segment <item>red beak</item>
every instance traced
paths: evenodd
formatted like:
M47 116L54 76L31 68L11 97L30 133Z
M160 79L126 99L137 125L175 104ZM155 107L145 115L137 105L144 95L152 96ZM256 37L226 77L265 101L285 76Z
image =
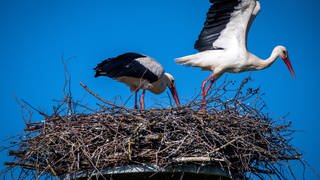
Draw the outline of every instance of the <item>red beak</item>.
M175 102L178 107L180 107L180 100L179 100L177 91L174 85L171 87L169 87L169 88L171 92Z
M296 76L291 63L289 57L285 57L287 58L282 58L284 62L289 70L294 79L296 78Z

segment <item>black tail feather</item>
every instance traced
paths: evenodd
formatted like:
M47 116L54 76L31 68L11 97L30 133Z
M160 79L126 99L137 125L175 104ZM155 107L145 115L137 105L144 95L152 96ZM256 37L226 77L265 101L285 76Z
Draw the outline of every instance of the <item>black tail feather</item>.
M149 70L138 61L135 61L140 58L146 57L147 56L135 53L126 53L116 57L107 59L98 64L94 69L96 73L94 77L105 76L107 76L111 78L116 78L124 76L135 77L141 78L144 77L148 79L152 82L156 81L159 78Z

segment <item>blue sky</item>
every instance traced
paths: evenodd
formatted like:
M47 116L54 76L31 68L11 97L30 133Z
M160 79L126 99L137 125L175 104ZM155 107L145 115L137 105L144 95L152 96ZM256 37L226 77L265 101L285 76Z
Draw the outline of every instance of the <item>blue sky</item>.
M15 101L15 97L24 98L36 107L48 113L52 112L52 100L62 98L63 74L63 67L60 57L71 58L68 62L68 68L72 76L71 88L75 97L85 103L90 104L96 100L89 95L78 85L81 80L99 94L110 101L119 96L124 102L130 95L129 88L108 78L93 78L94 73L92 68L99 62L108 57L112 57L128 51L143 53L152 56L162 63L166 70L175 76L180 97L184 103L200 90L200 84L210 74L195 68L179 66L174 63L174 58L195 53L193 45L201 30L209 4L208 0L164 0L160 1L140 0L136 1L128 0L96 0L92 1L78 0L31 0L27 1L19 0L1 0L0 5L0 65L1 91L0 112L2 116L0 131L0 138L22 132L24 126L19 106ZM251 74L253 80L253 86L261 86L262 91L266 94L264 98L268 106L267 110L275 119L290 112L288 119L293 122L293 128L301 131L294 135L293 144L304 153L304 158L316 169L320 171L319 109L320 91L319 67L320 63L318 59L320 35L319 12L320 1L316 0L295 1L289 0L261 0L262 9L255 21L249 33L248 46L250 51L262 58L268 57L275 45L283 45L287 47L298 79L293 80L282 61L278 61L266 70L239 74L229 74L227 78L239 81ZM147 93L147 108L160 100L166 102L166 93L157 96ZM7 158L4 154L0 154L0 168ZM316 179L315 175L308 171L306 179ZM299 172L302 167L297 167L294 171ZM38 115L34 115L35 120L40 120ZM132 106L132 97L128 106Z

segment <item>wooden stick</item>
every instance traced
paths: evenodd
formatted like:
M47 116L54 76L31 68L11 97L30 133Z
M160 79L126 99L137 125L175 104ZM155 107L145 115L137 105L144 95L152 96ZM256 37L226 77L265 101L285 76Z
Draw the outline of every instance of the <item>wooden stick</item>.
M29 103L23 99L21 99L21 101L35 111L38 112L38 113L46 118L50 117L50 116L41 111L34 107Z
M220 159L208 157L181 157L179 158L175 158L174 161L179 162L205 162L218 161L222 162L226 161L224 159Z
M80 82L80 85L88 92L102 102L108 105L118 108L122 109L128 112L130 112L128 109L122 106L117 105L113 103L107 101L102 98L91 90L89 89L87 85L86 85L82 82Z

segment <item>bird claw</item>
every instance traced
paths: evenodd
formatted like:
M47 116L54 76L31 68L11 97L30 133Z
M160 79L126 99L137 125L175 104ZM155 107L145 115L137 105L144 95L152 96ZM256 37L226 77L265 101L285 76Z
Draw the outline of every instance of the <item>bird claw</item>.
M206 99L206 94L204 93L202 97L201 105L199 111L201 111L205 109L206 109L206 102L207 104Z
M199 112L203 113L204 112L206 111L207 105L206 107L206 102L202 102L201 105L200 110L199 108Z

